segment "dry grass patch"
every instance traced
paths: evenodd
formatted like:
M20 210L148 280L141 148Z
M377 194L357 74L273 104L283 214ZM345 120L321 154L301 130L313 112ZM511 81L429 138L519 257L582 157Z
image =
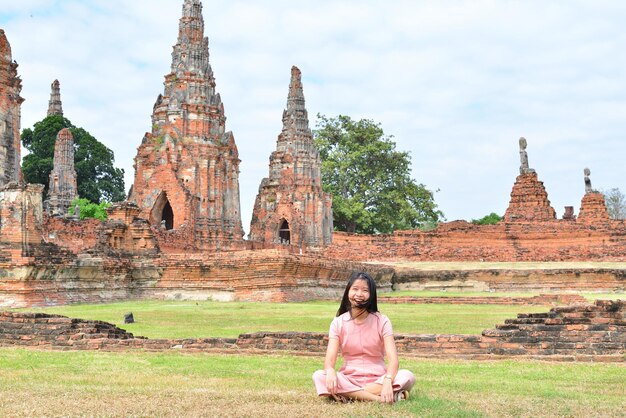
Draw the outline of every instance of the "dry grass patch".
M31 416L92 416L133 417L137 416L304 417L393 417L416 416L426 417L529 416L624 416L626 409L623 377L626 370L623 364L591 364L500 361L484 362L401 359L401 365L417 374L417 383L409 400L392 406L372 403L339 404L329 403L317 397L312 386L311 375L324 362L321 357L268 356L132 352L115 353L93 352L58 352L0 348L0 416L22 417Z

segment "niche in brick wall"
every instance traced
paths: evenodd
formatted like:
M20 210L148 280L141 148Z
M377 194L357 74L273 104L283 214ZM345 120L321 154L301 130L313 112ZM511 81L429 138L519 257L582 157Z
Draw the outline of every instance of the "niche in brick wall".
M278 232L279 234L280 243L282 244L289 245L290 243L291 237L290 228L289 224L287 220L283 219L281 223L280 222L280 227Z
M167 192L162 192L156 200L151 213L151 223L157 225L163 226L166 230L170 230L174 228L174 212L172 207L167 197Z

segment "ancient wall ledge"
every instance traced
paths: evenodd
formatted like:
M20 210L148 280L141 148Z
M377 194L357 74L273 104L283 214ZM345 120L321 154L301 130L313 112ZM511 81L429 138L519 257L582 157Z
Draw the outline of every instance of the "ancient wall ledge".
M398 351L404 356L435 358L491 359L506 358L529 358L554 361L581 361L626 362L626 301L620 300L614 301L600 300L591 305L575 305L556 307L545 313L523 314L479 335L426 334L414 335L399 334L395 336ZM288 352L294 354L322 356L326 349L327 337L324 333L300 332L263 332L242 334L237 338L163 339L149 339L137 337L108 323L68 318L56 315L8 312L0 312L0 347L25 347L60 350L93 350L116 351L135 349L151 350L226 351L240 353Z
M544 306L555 305L584 304L588 301L582 296L575 294L541 294L536 296L524 297L481 296L452 296L430 297L398 296L386 296L379 298L379 303L384 304L485 304L508 305L540 305Z
M560 292L575 291L600 292L624 292L626 288L626 268L561 268L539 269L496 269L434 270L424 270L417 267L403 267L395 269L393 280L393 290L411 290L494 291L498 292L519 291Z

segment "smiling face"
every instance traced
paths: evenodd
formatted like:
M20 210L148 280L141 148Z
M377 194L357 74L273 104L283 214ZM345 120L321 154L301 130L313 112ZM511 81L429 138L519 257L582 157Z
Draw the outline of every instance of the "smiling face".
M352 307L365 307L370 298L370 290L367 281L362 279L356 279L352 285L349 290L349 300Z

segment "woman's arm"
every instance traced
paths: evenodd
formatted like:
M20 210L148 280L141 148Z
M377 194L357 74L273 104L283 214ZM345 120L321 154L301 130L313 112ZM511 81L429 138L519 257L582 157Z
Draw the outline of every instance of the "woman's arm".
M337 380L335 368L337 358L339 350L339 340L335 338L329 338L324 364L324 369L326 373L326 382L327 390L332 394L336 394L337 384Z
M393 391L393 381L398 371L399 365L396 346L393 334L388 336L384 337L384 347L387 360L387 371L386 376L383 381L383 386L381 392L381 402L393 403L394 396ZM390 375L390 379L386 377Z

